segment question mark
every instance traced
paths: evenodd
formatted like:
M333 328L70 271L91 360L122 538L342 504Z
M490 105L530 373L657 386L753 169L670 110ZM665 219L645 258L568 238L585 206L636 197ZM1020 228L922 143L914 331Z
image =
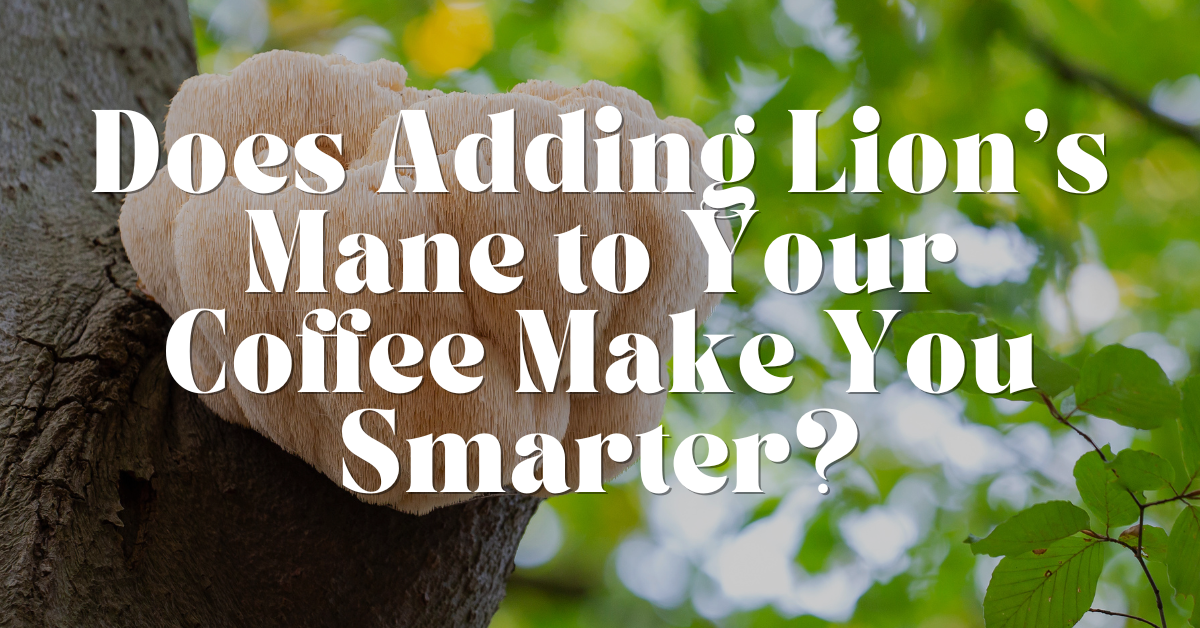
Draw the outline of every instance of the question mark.
M809 449L821 448L815 460L816 471L824 479L828 479L826 473L827 468L853 451L857 444L859 432L855 421L847 414L839 410L822 408L810 411L801 417L797 424L796 433L800 444ZM836 430L832 437L827 440L827 430L813 419L813 415L819 412L827 412L836 419ZM827 494L830 488L823 482L817 489L822 494Z

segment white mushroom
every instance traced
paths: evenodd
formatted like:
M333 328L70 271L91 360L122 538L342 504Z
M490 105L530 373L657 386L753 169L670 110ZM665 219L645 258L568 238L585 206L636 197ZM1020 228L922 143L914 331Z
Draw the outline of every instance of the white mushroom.
M340 436L342 420L362 408L396 408L396 432L393 436L381 421L367 422L366 433L390 446L400 459L401 478L391 490L360 498L417 514L470 498L472 494L408 494L408 438L455 433L467 438L484 431L497 437L502 445L505 484L518 461L513 445L521 436L539 431L563 440L568 456L568 482L577 485L574 439L619 432L630 436L652 429L660 421L666 394L608 393L567 394L561 379L555 393L518 394L519 310L544 310L555 337L561 339L570 310L596 309L596 379L613 361L606 343L617 334L633 332L649 336L660 348L663 371L670 356L670 314L696 308L698 321L705 319L720 297L704 293L706 258L699 240L681 210L700 208L700 194L550 194L534 191L523 176L523 148L539 133L560 133L559 115L584 108L590 121L601 106L613 105L623 113L622 141L651 134L680 133L692 146L692 188L699 191L709 182L696 163L705 135L693 122L676 118L658 119L649 103L629 90L594 82L570 89L535 81L494 96L407 89L403 67L383 60L360 66L340 58L274 51L253 57L226 76L202 76L187 80L172 103L166 126L166 145L191 132L213 136L231 157L240 141L256 133L276 134L290 145L311 132L342 133L347 179L342 189L328 196L305 194L291 185L275 195L255 195L231 177L210 194L191 196L177 189L162 170L148 188L127 198L121 217L122 238L145 289L174 317L195 308L227 309L227 331L202 318L192 344L196 380L211 383L243 338L262 331L283 338L298 361L301 318L316 307L338 312L360 307L373 317L361 350L364 393L300 394L298 368L281 391L263 396L249 392L230 377L227 390L200 398L222 418L257 430L341 484L343 458L365 487L377 481L371 467L347 452ZM392 248L391 286L400 286L398 239L446 232L458 240L464 264L473 243L494 232L514 235L525 245L521 288L499 296L463 279L461 293L342 293L333 288L333 271L342 260L335 244L354 232L376 235ZM273 209L284 237L293 233L300 211L328 210L325 222L327 295L295 293L295 263L287 293L248 294L248 209ZM454 395L429 382L427 360L411 370L427 382L409 394L393 395L372 384L366 374L368 348L391 332L414 335L428 348L445 335L465 332L483 341L487 359L467 372L486 378L472 394ZM555 235L580 226L584 234L584 278L593 246L608 234L629 233L644 242L653 261L649 280L637 292L615 296L594 285L580 296L567 293L558 283ZM490 132L489 113L516 111L517 194L469 193L453 177L454 149L466 134ZM379 194L398 111L416 108L426 110L449 194ZM596 128L588 124L588 187L594 186ZM627 189L632 157L623 149L622 178ZM608 462L603 475L609 479L627 465ZM326 372L335 371L333 346L326 350Z

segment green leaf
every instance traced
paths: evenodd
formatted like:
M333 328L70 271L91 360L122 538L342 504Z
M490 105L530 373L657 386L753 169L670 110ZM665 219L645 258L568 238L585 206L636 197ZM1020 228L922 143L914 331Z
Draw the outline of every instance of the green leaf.
M1153 429L1180 415L1180 395L1156 361L1148 357L1144 352L1119 345L1109 345L1091 356L1084 362L1075 391L1078 407L1088 413L1098 417L1107 418L1126 426L1141 429Z
M746 523L747 525L752 522L765 518L773 514L781 502L781 498L776 496L767 498L761 502L755 507Z
M1033 358L1034 376L1034 382L1038 389L1050 397L1054 397L1076 384L1079 378L1079 371L1074 367L1056 360L1035 345Z
M1153 453L1141 450L1126 449L1120 452L1117 456L1108 466L1117 475L1118 481L1121 485L1136 492L1154 490L1170 485L1173 477L1173 470L1167 461Z
M1015 515L995 528L986 538L971 542L972 553L996 556L1014 555L1041 548L1046 548L1055 541L1072 535L1087 527L1089 523L1089 517L1085 511L1066 501L1054 501L1035 505Z
M1188 506L1179 514L1172 527L1168 540L1167 568L1171 584L1175 588L1177 595L1190 596L1197 602L1196 606L1200 606L1200 511L1194 506ZM1192 624L1196 626L1196 621L1200 614L1194 606L1192 618Z
M1143 551L1148 559L1165 564L1169 555L1169 540L1166 531L1158 527L1146 525L1143 532Z
M1168 556L1168 535L1163 529L1149 525L1141 526L1142 532L1142 547L1143 553L1147 559L1165 564ZM1137 548L1139 526L1135 525L1121 533L1119 540L1133 547Z
M1128 524L1137 520L1140 510L1126 488L1119 484L1115 473L1107 467L1097 452L1092 451L1083 455L1077 462L1074 468L1074 475L1079 492L1085 504L1106 528ZM1104 451L1107 458L1112 459L1111 452L1106 444Z
M1095 596L1096 586L1104 564L1104 543L1078 537L1071 537L1057 542L1040 554L1028 553L1003 558L994 571L984 599L985 628L1067 628L1074 625L1089 608Z
M960 388L965 393L984 394L977 386L975 373L976 351L972 340L985 338L996 334L1000 335L999 350L998 379L1002 384L1009 381L1009 348L1006 339L1017 339L1020 335L977 314L945 311L924 311L908 313L893 324L893 340L897 359L906 363L908 353L913 343L922 336L933 333L940 333L951 337L962 347L966 360L966 368ZM1033 359L1033 379L1037 388L1016 393L1004 393L997 396L1030 401L1040 401L1039 391L1053 397L1075 384L1079 373L1072 367L1057 361L1035 345Z
M1182 411L1178 420L1180 431L1180 440L1185 468L1187 477L1194 478L1200 475L1200 373L1187 379L1183 384L1182 401Z

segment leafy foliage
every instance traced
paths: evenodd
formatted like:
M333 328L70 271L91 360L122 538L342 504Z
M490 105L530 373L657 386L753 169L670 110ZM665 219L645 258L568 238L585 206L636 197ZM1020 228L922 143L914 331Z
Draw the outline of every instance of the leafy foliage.
M1196 458L1189 432L1193 427L1195 383L1187 382L1183 398L1159 366L1141 351L1116 345L1103 348L1085 360L1074 394L1067 396L1060 411L1046 398L1049 413L1061 423L1071 426L1095 448L1077 459L1073 472L1081 499L1104 528L1103 534L1083 529L1087 521L1079 522L1075 507L1065 502L1049 502L1032 506L996 528L989 537L972 544L975 552L1006 556L995 570L984 601L987 628L1057 628L1074 625L1089 609L1104 562L1103 552L1088 553L1108 542L1123 546L1136 556L1148 580L1152 576L1144 561L1149 560L1166 564L1171 584L1180 596L1200 597L1200 511L1187 500L1200 497L1188 481L1181 494L1172 484L1177 476L1189 477ZM1183 455L1177 459L1186 469L1174 469L1166 458L1142 449L1126 449L1114 455L1109 446L1097 447L1092 439L1070 423L1070 417L1080 410L1110 418L1124 425L1150 430L1170 424L1169 419L1178 416ZM1147 509L1175 502L1186 504L1168 533L1159 527L1144 524ZM1081 530L1086 537L1070 537L1042 549L1032 549L1041 539L1067 536ZM1150 580L1159 611L1161 626L1167 625L1160 589ZM1144 493L1169 490L1173 496L1155 501L1146 500ZM1109 536L1108 529L1137 522L1114 538ZM1045 566L1040 582L1035 570Z
M1129 546L1137 547L1139 533L1141 538L1143 554L1147 559L1166 564L1168 555L1168 536L1164 530L1154 526L1147 525L1143 526L1134 526L1121 533L1119 540Z
M1091 606L1104 563L1104 548L1102 543L1087 538L1071 537L1055 543L1041 553L1030 552L1004 558L995 569L984 601L985 621L989 628L1066 628L1075 624Z
M1174 472L1167 461L1153 453L1147 451L1130 449L1120 452L1108 466L1116 474L1118 483L1123 487L1131 491L1138 492L1156 490L1170 485Z
M977 554L986 554L994 556L1008 556L1045 548L1054 542L1083 530L1089 523L1087 513L1066 501L1053 501L1034 506L1016 515L1000 525L986 538L977 540L969 539L972 551Z
M1117 481L1117 476L1107 467L1100 455L1104 452L1106 458L1111 456L1111 452L1106 445L1103 452L1087 452L1077 461L1074 470L1077 488L1084 503L1105 529L1131 523L1137 520L1139 513L1137 502L1127 489Z
M1200 375L1194 375L1184 382L1183 390L1182 411L1179 419L1180 439L1183 459L1185 463L1185 474L1192 479L1200 475Z
M1171 582L1179 595L1192 597L1194 601L1200 601L1200 511L1194 506L1187 506L1177 517L1172 527L1168 541L1168 555L1167 564ZM1193 610L1192 621L1194 625L1199 614Z
M1085 361L1075 393L1076 403L1079 408L1093 415L1111 419L1123 425L1141 429L1152 429L1179 415L1180 395L1157 363L1143 352L1118 345L1112 345L1102 349Z

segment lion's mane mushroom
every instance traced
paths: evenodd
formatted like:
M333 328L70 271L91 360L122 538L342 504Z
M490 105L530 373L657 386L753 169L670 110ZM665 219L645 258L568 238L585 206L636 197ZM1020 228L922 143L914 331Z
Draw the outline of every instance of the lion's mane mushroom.
M391 490L359 497L416 514L470 498L472 494L408 493L408 439L426 435L491 433L501 442L505 485L517 461L515 441L537 431L561 439L568 454L568 483L577 486L576 438L621 433L631 437L654 427L662 415L666 394L616 393L567 394L562 379L553 394L517 394L520 347L518 310L544 310L555 338L562 338L570 310L596 310L594 351L598 376L615 360L607 350L607 339L629 331L646 335L660 348L663 371L670 356L670 314L696 309L699 322L708 316L720 296L704 294L706 260L702 245L681 210L700 208L699 194L576 194L535 192L523 176L523 148L539 133L561 133L559 115L584 108L588 121L606 104L623 112L622 141L651 134L680 133L692 144L692 189L702 190L709 182L696 163L706 136L694 123L679 118L658 119L649 103L631 91L594 81L573 89L534 80L497 95L449 94L405 88L405 69L386 60L358 66L343 59L290 52L272 52L252 57L227 76L205 75L186 81L172 102L166 125L166 145L191 132L215 137L229 156L243 139L257 133L274 133L290 145L309 133L343 133L344 188L328 196L303 193L292 185L273 195L255 195L230 176L212 193L192 196L176 189L163 169L150 186L126 199L121 218L122 239L145 288L174 318L196 307L228 310L225 334L210 317L201 317L193 341L193 369L202 387L211 384L243 338L262 331L280 337L298 357L302 316L314 309L363 309L373 317L361 351L363 374L369 347L389 333L410 333L428 346L450 333L468 333L484 343L487 358L470 373L486 378L476 392L458 396L431 384L426 360L411 372L427 381L410 394L394 395L364 381L364 393L299 394L298 370L280 392L256 395L229 378L226 391L200 397L223 419L254 428L341 484L343 458L363 486L378 485L371 467L345 451L340 429L346 415L362 408L396 408L395 435L380 421L364 421L367 434L391 447L400 460L401 478ZM341 258L335 244L353 233L369 233L388 243L421 234L447 233L467 247L490 233L509 233L525 244L526 257L518 268L526 280L516 292L497 296L466 280L460 293L339 293L330 283ZM248 215L250 209L273 209L282 234L291 234L302 211L325 210L327 294L294 293L296 263L285 294L249 294ZM648 247L653 267L646 284L632 294L613 295L595 286L576 296L559 287L555 235L578 227L584 232L584 278L592 247L606 235L619 232L635 235ZM453 179L453 150L466 134L491 132L489 113L516 110L517 194L468 193ZM401 109L425 109L449 194L378 194ZM595 127L588 125L588 188L595 185ZM631 155L623 149L622 179L629 186ZM605 461L604 477L611 478L627 465ZM393 260L391 286L400 286L399 265ZM436 456L435 478L441 486L443 458ZM326 372L334 371L334 351L326 350ZM477 473L473 461L469 475L474 487ZM401 158L412 164L404 141ZM482 168L491 160L485 147Z

